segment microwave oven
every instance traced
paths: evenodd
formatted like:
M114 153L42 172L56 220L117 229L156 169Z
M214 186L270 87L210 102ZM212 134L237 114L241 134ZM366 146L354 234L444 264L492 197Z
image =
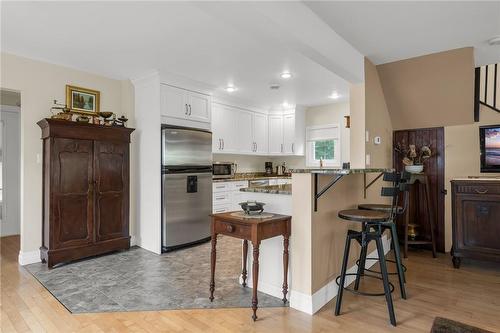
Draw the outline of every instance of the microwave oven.
M235 174L236 170L236 164L231 162L214 162L213 165L213 178L225 179L226 178L233 178Z

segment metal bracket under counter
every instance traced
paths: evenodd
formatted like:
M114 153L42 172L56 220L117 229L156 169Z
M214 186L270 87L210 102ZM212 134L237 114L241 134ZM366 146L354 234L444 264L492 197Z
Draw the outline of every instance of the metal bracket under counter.
M322 189L318 191L319 183L319 178L318 178L320 174L316 173L314 175L314 211L317 212L318 199L334 185L341 179L342 179L345 173L335 174L329 183L325 185ZM363 174L363 193L365 199L366 197L367 191L376 181L382 177L384 173L382 171L380 174L367 184L366 173Z

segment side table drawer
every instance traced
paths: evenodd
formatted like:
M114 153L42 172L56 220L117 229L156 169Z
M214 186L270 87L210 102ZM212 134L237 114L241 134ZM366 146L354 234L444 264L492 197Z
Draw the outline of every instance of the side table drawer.
M228 235L231 236L244 239L250 239L251 235L251 227L229 222L217 221L215 227L215 232L218 234Z
M465 194L473 194L477 195L492 194L500 194L500 186L493 184L479 184L475 183L477 184L457 184L456 187L456 193Z

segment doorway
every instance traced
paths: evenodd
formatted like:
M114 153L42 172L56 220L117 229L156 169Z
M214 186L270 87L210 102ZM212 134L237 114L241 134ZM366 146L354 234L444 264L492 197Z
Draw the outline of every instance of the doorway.
M1 89L0 94L1 99L0 112L0 171L1 175L0 180L0 236L20 235L20 93Z
M444 197L446 194L444 183L445 160L444 155L444 127L436 128L412 129L394 131L393 136L393 146L399 143L405 146L412 144L416 145L417 149L425 145L430 146L432 153L432 157L424 161L424 171L429 179L430 197L433 207L435 226L434 232L436 243L436 249L440 252L445 252L445 229L444 222L445 202ZM418 186L412 186L410 196L410 208L409 213L410 221L417 221L420 231L425 239L430 239L430 232L427 209L425 202L424 191ZM398 171L402 171L404 168L401 157L397 154L393 154L393 167Z

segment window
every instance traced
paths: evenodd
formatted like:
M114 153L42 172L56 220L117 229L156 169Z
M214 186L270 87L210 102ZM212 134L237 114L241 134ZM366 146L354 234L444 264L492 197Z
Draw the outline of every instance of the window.
M323 167L341 167L340 148L340 128L338 124L328 124L330 125L314 126L307 127L306 132L307 147L306 152L306 164L310 167L320 167L320 161L323 161Z

